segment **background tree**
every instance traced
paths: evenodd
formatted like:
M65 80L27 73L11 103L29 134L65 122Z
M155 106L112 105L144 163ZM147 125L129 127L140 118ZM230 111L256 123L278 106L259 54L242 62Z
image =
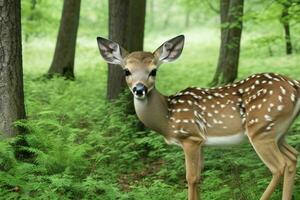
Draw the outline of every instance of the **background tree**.
M282 23L284 30L285 38L286 50L286 54L292 54L293 50L291 38L290 26L290 22L289 8L290 8L292 4L292 0L280 0L279 2L282 6L282 11L280 19L281 24Z
M21 21L20 0L14 0L10 1L0 1L0 11L1 15L0 20L0 40L1 38L0 47L0 97L0 133L3 133L4 137L8 137L16 135L19 131L18 129L13 127L13 124L16 120L25 118L24 98L23 87L22 53L21 32Z
M121 0L123 1L115 0L109 0L109 39L110 39L118 43L124 48L130 52L142 50L143 48L144 29L145 17L146 1L144 0L139 1L129 0ZM121 68L113 65L109 64L108 70L107 93L107 99L109 100L116 99L125 87L126 85L123 72Z
M80 6L81 0L64 0L63 8L59 31L57 38L56 46L52 63L48 72L49 75L58 74L66 77L67 78L74 78L74 63L75 57L76 41L79 22L80 14Z
M240 45L242 30L242 22L244 2L243 0L220 0L220 10L221 32L221 43L219 52L219 56L217 68L211 85L225 84L232 82L236 79L238 71L238 67L240 50Z
M179 4L184 8L185 18L184 23L184 27L187 28L190 26L190 23L192 15L193 14L196 12L199 12L200 6L204 6L200 4L204 3L203 2L196 0L179 0Z

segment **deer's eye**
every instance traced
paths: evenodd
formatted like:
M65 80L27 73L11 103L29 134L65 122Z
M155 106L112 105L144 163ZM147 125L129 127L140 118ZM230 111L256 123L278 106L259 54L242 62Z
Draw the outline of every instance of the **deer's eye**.
M150 72L149 76L156 76L156 74L157 70L155 69L154 69Z
M124 72L125 76L130 76L131 74L131 73L128 69L124 69Z

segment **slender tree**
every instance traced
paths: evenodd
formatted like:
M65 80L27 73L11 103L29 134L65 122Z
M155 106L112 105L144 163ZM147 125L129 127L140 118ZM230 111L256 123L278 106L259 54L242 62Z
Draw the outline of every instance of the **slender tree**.
M134 1L136 0L109 0L109 38L114 41L119 43L123 47L130 52L135 51L143 50L144 25L145 21L145 15L146 1L144 0ZM125 84L124 74L122 70L118 67L110 64L108 70L107 95L108 100L116 99L125 87L126 83Z
M188 29L191 23L192 18L193 20L193 15L196 14L196 15L199 14L199 9L202 8L203 8L203 2L198 0L177 0L176 3L180 5L180 6L183 10L185 14L184 21L184 27ZM168 13L170 13L169 11ZM167 17L169 17L168 15ZM196 18L198 18L197 16Z
M216 71L213 80L211 84L212 85L224 84L232 82L236 79L238 71L238 67L240 50L240 44L242 32L242 22L244 2L243 0L220 0L220 10L221 32L221 43L220 47L218 63Z
M8 137L14 136L21 131L17 128L12 125L16 120L25 118L24 96L23 89L23 81L22 58L21 26L21 21L20 0L12 0L8 1L0 1L0 11L1 15L0 20L0 130L1 136Z
M281 1L282 6L282 8L283 6L281 15L280 20L283 26L284 30L285 37L286 49L286 54L292 54L293 50L291 38L290 28L289 17L289 8L291 7L292 3L292 1L290 0L284 0L286 1Z
M72 79L74 78L74 61L75 57L76 41L79 22L80 14L80 6L81 0L64 0L63 8L59 31L57 38L56 46L52 63L47 73L51 76L55 74L61 75Z

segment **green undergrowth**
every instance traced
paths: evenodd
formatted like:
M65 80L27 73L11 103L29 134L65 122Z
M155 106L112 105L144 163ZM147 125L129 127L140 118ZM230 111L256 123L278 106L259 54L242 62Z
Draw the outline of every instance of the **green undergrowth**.
M26 105L28 113L28 119L16 123L27 130L27 134L14 139L0 141L0 196L9 199L95 199L107 200L118 199L134 200L143 199L148 200L186 199L187 192L186 187L183 152L179 147L166 145L161 136L149 130L139 131L136 116L132 115L126 115L124 111L128 106L127 99L128 94L122 95L120 99L112 103L104 101L104 92L101 81L97 80L92 73L88 73L74 81L68 81L58 77L48 80L31 76L26 76ZM229 148L205 148L205 166L202 178L201 191L203 199L245 199L253 200L257 199L267 185L271 175L256 155L249 144L237 147ZM300 149L300 125L297 121L290 131L289 142L298 149ZM298 169L295 193L299 198L300 188L300 173ZM280 189L274 193L274 199L280 199ZM16 149L16 144L23 144Z
M136 115L126 115L124 111L128 106L128 94L122 95L119 100L108 104L105 99L107 66L101 61L94 38L78 38L78 46L76 52L76 81L69 81L56 77L50 80L41 78L51 61L54 39L45 38L42 43L38 38L23 45L24 49L25 94L27 119L15 124L24 128L27 133L16 138L0 141L0 199L66 199L133 200L187 200L187 187L185 179L184 154L179 147L166 145L160 135L149 130L140 131ZM229 148L204 148L205 161L201 184L201 199L212 200L258 200L271 179L271 174L255 153L249 143L240 146ZM218 50L217 30L200 30L186 32L186 46L181 57L174 63L164 65L159 68L157 78L157 88L165 94L171 94L190 86L207 86L212 78L216 65ZM285 56L282 49L274 48L271 56L264 44L252 43L253 39L245 32L239 69L239 79L258 72L270 71L284 74L296 79L300 80L299 55ZM300 120L294 123L289 132L288 142L300 152ZM156 37L152 36L145 39L147 50L155 49L163 41L169 37ZM294 195L294 199L300 199L300 164L298 164ZM279 200L282 193L279 186L272 199Z

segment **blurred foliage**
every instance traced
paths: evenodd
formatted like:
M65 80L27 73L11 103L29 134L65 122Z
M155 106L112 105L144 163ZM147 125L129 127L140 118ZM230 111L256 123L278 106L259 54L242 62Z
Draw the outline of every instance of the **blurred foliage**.
M151 130L138 131L136 127L137 121L135 116L125 115L123 111L127 105L126 96L121 96L119 100L112 103L105 102L107 66L100 58L95 39L97 35L107 36L107 1L86 0L82 2L80 25L76 53L76 81L67 81L58 77L48 80L40 78L50 65L61 13L62 1L38 0L22 0L23 49L25 81L26 109L29 119L15 123L27 129L27 134L17 138L0 141L0 197L7 199L92 199L111 200L115 199L128 200L161 200L186 199L187 194L185 176L184 158L182 150L176 146L167 146L161 136ZM173 1L149 0L147 7L145 49L154 51L164 40L183 32L186 36L186 44L181 58L174 63L160 67L157 77L157 88L167 95L192 85L205 86L210 82L216 67L219 43L219 6L216 2L177 0ZM280 20L282 5L279 1L255 0L245 2L244 28L239 71L239 78L243 78L253 73L271 71L284 74L299 80L300 74L299 59L300 41L299 5L296 0L290 9L290 21L295 54L290 56L285 56L283 32ZM250 145L246 144L237 147L227 148L205 148L205 168L202 175L201 192L203 199L213 200L235 199L258 200L271 178L271 174L259 159ZM300 122L298 119L289 132L288 142L300 152ZM296 199L300 199L300 163L298 167L294 194ZM185 16L190 11L190 28L185 27ZM281 189L279 186L272 199L280 199ZM21 152L28 152L31 157L15 156ZM33 2L37 3L32 10Z

